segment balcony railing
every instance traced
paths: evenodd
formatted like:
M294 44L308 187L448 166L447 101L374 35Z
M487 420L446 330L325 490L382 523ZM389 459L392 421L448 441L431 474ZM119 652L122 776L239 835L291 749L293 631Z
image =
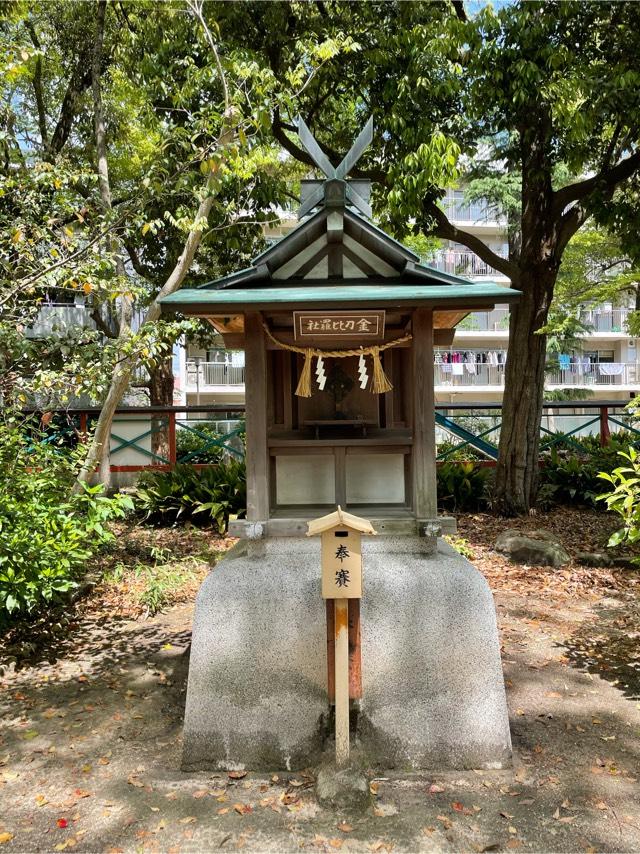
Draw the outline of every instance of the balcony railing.
M508 308L497 308L491 311L479 312L473 312L463 319L456 327L456 331L504 332L508 334L510 312Z
M444 249L438 251L426 259L426 264L438 270L451 274L465 276L478 276L495 275L497 271L472 252L466 252ZM507 257L503 252L497 254L501 257Z
M447 217L451 221L478 224L496 224L505 225L507 220L493 207L488 204L486 200L481 200L474 202L466 203L462 200L448 197L443 200L442 205Z
M197 389L204 390L208 387L231 386L243 386L245 381L244 367L232 365L228 363L210 362L200 362L199 364L193 363L186 363L186 389Z
M549 388L582 387L610 387L635 385L640 383L640 363L599 363L576 360L571 362L567 368L556 370L547 374L544 385ZM462 362L449 364L434 364L434 382L437 388L445 388L488 386L503 387L505 366L479 363L467 363Z
M26 332L27 338L41 339L48 338L55 333L62 335L74 329L86 327L95 328L94 321L90 318L89 308L83 304L60 303L41 305L34 323Z
M593 332L627 333L627 323L629 315L632 310L628 308L602 309L595 309L582 309L580 312L580 318L581 322L590 327Z

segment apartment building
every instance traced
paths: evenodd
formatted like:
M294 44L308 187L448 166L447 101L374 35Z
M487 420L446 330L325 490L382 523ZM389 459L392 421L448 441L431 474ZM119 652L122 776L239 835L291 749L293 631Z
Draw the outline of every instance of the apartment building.
M560 354L556 368L548 372L546 382L548 390L581 390L593 398L621 401L621 406L640 390L640 365L638 360L636 340L626 333L626 321L630 308L605 304L583 308L581 318L590 331L584 336L581 350ZM509 308L497 306L492 312L473 312L458 325L453 344L448 347L437 347L433 356L436 403L501 403L508 344ZM176 403L240 403L244 398L244 354L213 348L205 352L187 344L181 353L176 355ZM463 190L449 190L442 203L451 222L479 237L497 254L507 258L508 250L505 222L486 201L465 202ZM508 287L508 279L487 264L462 244L448 243L421 261L441 271L467 277L474 281L490 281ZM274 242L294 228L297 223L292 213L285 215L279 225L268 230L267 239Z
M604 304L583 307L581 318L588 328L579 351L560 354L555 369L548 372L546 382L548 390L578 390L589 393L589 397L624 403L640 391L640 366L637 341L626 332L626 321L630 308ZM434 356L434 379L437 404L501 403L508 346L509 308L497 306L493 311L471 313L458 325L452 346L436 348ZM244 353L219 347L199 348L193 343L183 341L174 349L175 405L234 404L244 402ZM485 201L465 202L463 190L448 191L443 204L449 219L462 228L480 237L498 254L506 257L508 249L504 221ZM467 277L475 281L490 281L507 286L509 281L461 244L448 243L421 260L439 270ZM76 296L73 303L50 302L42 306L35 324L28 333L34 337L46 337L54 328L61 330L72 326L93 325L82 296ZM282 221L266 231L267 241L277 241L297 225L294 212L283 212Z

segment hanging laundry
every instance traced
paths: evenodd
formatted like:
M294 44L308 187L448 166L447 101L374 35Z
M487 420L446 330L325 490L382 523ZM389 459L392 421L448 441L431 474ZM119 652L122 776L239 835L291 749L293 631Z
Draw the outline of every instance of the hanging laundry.
M464 372L464 363L460 362L455 362L450 365L452 375L462 375Z
M624 368L624 364L620 363L598 363L598 368L601 376L613 376L622 375Z
M559 366L561 370L569 370L571 366L571 359L570 355L566 354L559 354L558 357Z

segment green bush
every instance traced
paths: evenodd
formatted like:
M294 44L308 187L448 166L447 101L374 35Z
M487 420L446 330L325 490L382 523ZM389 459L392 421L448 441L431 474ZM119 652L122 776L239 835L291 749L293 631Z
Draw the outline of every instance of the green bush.
M50 443L41 445L37 434L29 436L16 426L0 425L0 623L6 623L15 612L31 613L41 606L64 598L76 585L89 559L114 538L107 526L108 520L124 516L134 505L126 496L105 497L101 487L85 487L79 495L73 495L71 489L79 464L81 451L73 451Z
M191 425L198 433L190 429L182 428L176 431L176 450L178 460L184 460L185 464L219 463L224 452L220 446L207 446L208 442L219 439L220 435L215 425L205 422L201 424Z
M454 511L476 511L486 508L489 482L489 470L472 462L446 462L437 466L437 486L438 504L442 509Z
M628 433L621 436L612 436L609 444L601 448L598 437L583 437L578 441L585 449L584 454L575 450L568 451L554 446L543 458L540 474L540 488L538 502L543 507L555 504L578 504L596 507L598 495L602 492L601 472L610 473L619 466L619 456L623 448L628 447Z
M246 484L244 462L232 461L200 470L188 465L177 465L173 470L165 472L145 472L139 479L135 495L135 506L149 521L166 524L189 519L195 522L199 520L213 524L220 533L226 532L230 515L243 517L246 506Z
M597 496L597 500L605 502L608 509L617 513L623 521L623 527L610 536L608 546L612 547L625 543L633 545L640 541L640 455L631 445L627 453L619 452L618 457L627 461L628 465L617 466L612 472L601 472L599 478L608 482L614 487L612 491ZM640 564L640 557L633 561Z

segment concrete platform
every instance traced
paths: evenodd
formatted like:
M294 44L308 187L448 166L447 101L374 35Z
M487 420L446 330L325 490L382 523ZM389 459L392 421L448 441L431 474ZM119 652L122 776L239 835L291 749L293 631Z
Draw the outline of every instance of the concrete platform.
M364 595L361 605L363 693L354 740L367 767L404 770L505 767L510 764L511 745L493 598L484 577L467 561L440 539L436 554L428 554L428 537L363 537ZM318 762L331 737L327 724L325 607L320 595L320 539L276 538L237 544L203 582L196 603L184 728L184 769L299 769Z

